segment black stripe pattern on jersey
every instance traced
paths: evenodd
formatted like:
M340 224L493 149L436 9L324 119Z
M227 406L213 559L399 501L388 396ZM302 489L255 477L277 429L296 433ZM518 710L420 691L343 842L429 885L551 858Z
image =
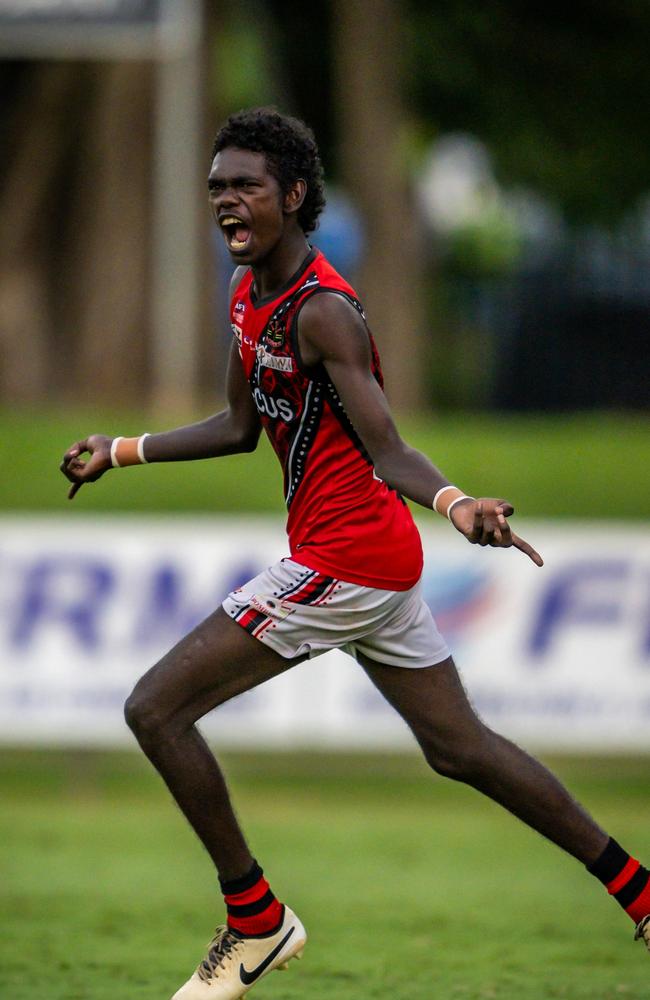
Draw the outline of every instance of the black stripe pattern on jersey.
M373 462L349 419L334 385L328 378L325 366L321 362L314 370L315 377L321 386L333 412L344 431L367 463L373 467ZM305 297L299 308L303 306L308 299L312 299L315 294L329 293L339 295L351 304L359 314L366 325L366 315L359 300L340 289L320 285L313 289L309 295ZM291 335L293 350L300 364L300 353L297 334L297 313L292 320ZM302 286L304 291L306 286Z
M339 422L342 428L363 459L372 467L375 478L378 478L374 472L374 463L363 443L353 426L343 406L342 402L336 389L331 381L327 381L324 385L324 389L332 412ZM406 504L406 502L401 494L393 487L386 483L388 487L396 496L402 504Z
M277 328L283 318L301 296L305 293L319 286L319 279L315 272L311 272L307 277L304 283L291 295L283 301L270 317L259 339L260 345L266 341L270 331ZM261 382L261 373L262 365L260 356L258 355L249 380L254 386L259 386Z
M371 467L374 463L353 426L344 408L338 392L332 382L328 380L324 384L324 388L331 410L339 422L342 428L362 457Z
M299 425L288 452L285 470L285 501L288 509L304 476L308 454L314 441L320 422L323 410L323 387L319 382L311 381L306 392L303 412Z

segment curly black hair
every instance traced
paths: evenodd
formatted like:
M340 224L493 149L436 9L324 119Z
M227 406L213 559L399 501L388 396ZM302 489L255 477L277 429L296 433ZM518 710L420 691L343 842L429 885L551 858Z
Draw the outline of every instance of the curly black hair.
M301 120L282 114L272 107L261 107L238 112L230 116L217 134L212 151L212 160L221 149L235 147L265 154L269 172L276 178L284 194L297 179L303 179L307 186L305 198L298 212L298 222L306 235L317 227L317 220L325 205L323 186L323 170L315 138L311 129Z

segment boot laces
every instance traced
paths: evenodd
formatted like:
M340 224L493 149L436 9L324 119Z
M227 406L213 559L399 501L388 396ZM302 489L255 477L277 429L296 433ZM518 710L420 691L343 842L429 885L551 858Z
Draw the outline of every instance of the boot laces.
M241 942L241 938L225 925L217 927L206 956L197 968L198 977L206 982L218 977L218 971Z
M635 933L635 940L642 939L646 945L650 950L650 915L646 915L637 925Z

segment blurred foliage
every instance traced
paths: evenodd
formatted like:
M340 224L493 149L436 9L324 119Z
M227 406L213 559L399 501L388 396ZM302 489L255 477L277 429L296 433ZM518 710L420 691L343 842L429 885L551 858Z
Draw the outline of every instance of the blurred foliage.
M650 31L650 5L632 0L602 0L597 5L583 1L555 8L546 3L508 0L478 6L470 0L444 0L432 6L427 0L408 0L407 28L410 36L408 85L413 106L435 131L466 130L484 140L493 154L501 180L526 184L559 202L571 220L601 219L608 223L618 218L647 190L650 173L650 122L642 96L650 86L650 62L647 57L647 41Z
M457 274L468 274L478 278L485 276L496 275L512 270L520 255L522 242L521 237L516 227L504 212L493 209L485 212L480 218L459 227L450 235L447 250L447 263Z
M650 174L650 122L643 97L650 87L650 61L647 57L647 39L650 35L650 5L639 0L602 0L597 5L583 0L557 9L538 1L504 0L481 6L469 0L402 0L404 42L403 72L410 133L417 148L445 131L468 131L485 141L494 157L500 181L526 185L560 204L571 221L599 220L614 223L647 191ZM283 75L292 110L306 118L317 131L330 171L335 169L336 108L333 98L332 59L336 46L345 42L336 35L335 4L319 0L307 6L295 0L268 0L275 25L272 50ZM244 23L236 12L242 8L260 11L260 5L247 0L231 7L231 16ZM257 18L246 18L246 33L263 32L264 24ZM249 63L242 100L257 74L253 63ZM246 59L246 46L236 55Z

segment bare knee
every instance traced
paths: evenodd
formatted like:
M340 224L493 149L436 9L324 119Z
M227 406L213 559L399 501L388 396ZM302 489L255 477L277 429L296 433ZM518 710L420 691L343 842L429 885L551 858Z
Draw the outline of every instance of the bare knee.
M132 731L140 745L145 749L150 746L154 746L163 740L169 738L171 725L173 721L154 696L148 692L145 686L141 680L135 687L127 699L124 706L124 715L127 724Z
M416 735L427 762L434 771L444 777L471 784L484 765L489 753L488 747L490 731L478 720L470 736L465 732L458 736L441 735L434 732L423 732Z

